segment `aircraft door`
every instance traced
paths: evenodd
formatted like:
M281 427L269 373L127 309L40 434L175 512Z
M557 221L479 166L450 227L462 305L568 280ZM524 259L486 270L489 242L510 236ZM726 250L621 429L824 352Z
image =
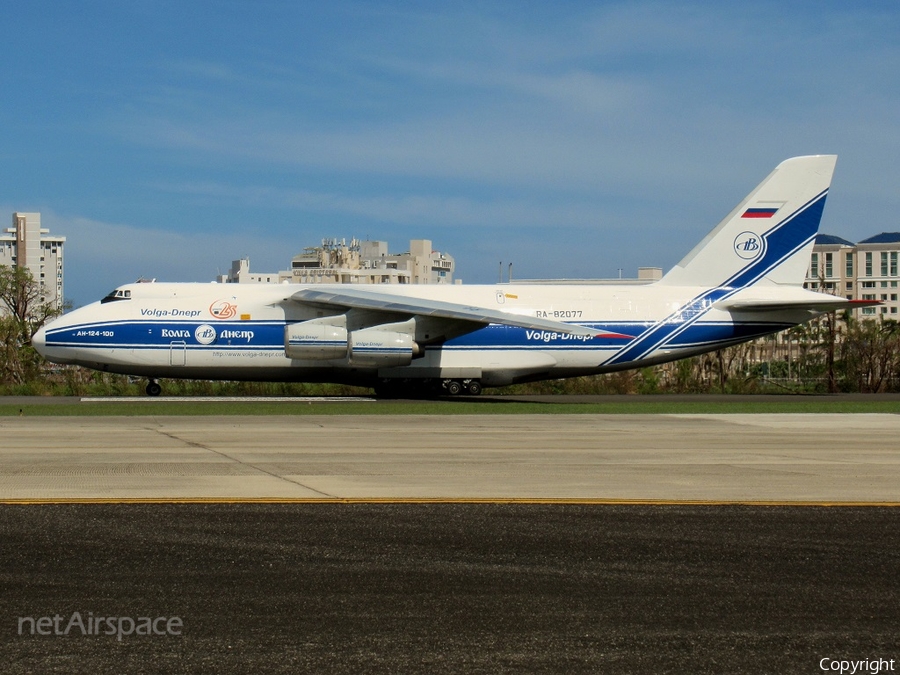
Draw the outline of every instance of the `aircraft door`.
M186 342L182 341L174 341L170 343L170 366L185 366L186 362Z

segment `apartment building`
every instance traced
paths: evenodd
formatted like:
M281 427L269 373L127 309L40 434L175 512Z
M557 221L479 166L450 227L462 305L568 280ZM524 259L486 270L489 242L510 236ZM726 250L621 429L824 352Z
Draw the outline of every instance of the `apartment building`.
M900 319L898 259L900 255L900 233L885 232L856 243L831 235L819 234L816 239L804 287L821 292L844 296L848 299L877 300L881 302L880 306L857 309L857 318L874 318L880 315L884 318Z
M882 302L882 306L865 308L860 311L863 317L873 317L879 314L884 318L896 319L900 318L900 302L898 302L898 282L900 278L898 274L898 255L900 255L900 233L889 233L885 232L861 241L856 246L856 253L858 270L857 281L857 298L867 300L878 300Z
M454 284L453 275L456 263L451 255L432 250L431 240L411 240L409 251L398 254L389 254L387 241L371 241L324 239L320 247L310 247L292 258L290 269L271 273L254 273L250 271L250 263L248 258L233 261L230 273L217 278L220 283L292 283L305 284L328 283L359 284Z
M41 302L50 303L55 309L60 310L63 304L64 274L64 245L67 237L51 235L49 230L41 227L41 213L14 212L12 216L12 227L0 232L0 265L27 268L41 289Z

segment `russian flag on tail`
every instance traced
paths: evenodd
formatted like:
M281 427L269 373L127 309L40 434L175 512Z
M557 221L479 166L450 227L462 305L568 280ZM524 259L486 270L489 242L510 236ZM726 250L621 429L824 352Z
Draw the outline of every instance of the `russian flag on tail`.
M748 208L740 218L770 218L777 212L779 207L755 207L753 208Z

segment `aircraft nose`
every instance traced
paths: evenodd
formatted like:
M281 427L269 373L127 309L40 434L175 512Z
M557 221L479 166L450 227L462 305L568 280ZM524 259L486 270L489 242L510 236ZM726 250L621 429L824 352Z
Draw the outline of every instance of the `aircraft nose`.
M45 356L46 341L45 328L41 327L32 337L31 343L34 348L41 356Z

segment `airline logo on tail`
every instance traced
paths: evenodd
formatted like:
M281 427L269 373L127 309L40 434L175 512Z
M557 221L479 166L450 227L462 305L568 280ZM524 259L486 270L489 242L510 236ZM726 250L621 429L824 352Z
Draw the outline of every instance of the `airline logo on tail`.
M734 241L734 250L739 257L746 260L754 260L762 255L764 251L764 239L754 232L746 231L738 234Z

